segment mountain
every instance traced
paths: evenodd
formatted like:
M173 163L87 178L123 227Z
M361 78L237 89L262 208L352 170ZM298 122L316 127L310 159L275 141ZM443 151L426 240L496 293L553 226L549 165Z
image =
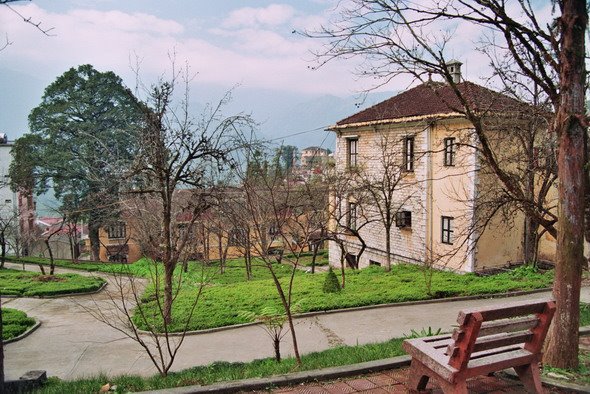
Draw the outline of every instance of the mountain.
M363 99L358 96L339 97L331 95L325 95L309 98L291 105L286 104L270 115L266 121L261 124L260 129L263 136L274 141L303 148L310 146L320 146L334 150L335 133L325 131L326 127L333 125L339 120L362 110L392 96L392 92L376 92L368 95Z

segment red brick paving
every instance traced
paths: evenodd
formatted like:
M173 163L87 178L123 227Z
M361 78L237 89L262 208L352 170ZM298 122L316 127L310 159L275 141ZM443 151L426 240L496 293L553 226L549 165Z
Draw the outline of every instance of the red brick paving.
M256 392L258 393L311 394L330 394L353 393L378 394L397 393L408 393L406 385L409 369L407 368L398 369L391 370L333 381L306 383L296 386ZM519 394L525 392L523 387L518 380L508 380L493 376L481 376L468 381L468 388L470 393L481 394L505 394L510 393ZM545 394L566 394L571 392L565 390L545 388ZM443 391L430 381L427 387L432 394L439 394Z

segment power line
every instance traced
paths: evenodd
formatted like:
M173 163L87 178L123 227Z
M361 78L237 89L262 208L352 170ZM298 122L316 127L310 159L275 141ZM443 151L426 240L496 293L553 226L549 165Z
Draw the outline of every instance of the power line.
M289 138L295 136L304 134L321 130L325 130L329 125L327 126L323 126L308 130L294 133L279 137L275 138L269 140L270 142L284 139Z

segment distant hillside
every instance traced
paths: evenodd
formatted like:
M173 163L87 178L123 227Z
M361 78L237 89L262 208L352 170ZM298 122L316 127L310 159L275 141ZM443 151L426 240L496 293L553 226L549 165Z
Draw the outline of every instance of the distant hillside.
M280 143L284 136L284 144L295 145L301 148L309 146L322 146L333 150L335 139L334 133L324 131L325 128L334 124L339 120L386 99L394 95L389 92L371 93L362 101L358 96L340 97L329 95L314 97L280 109L275 113L270 115L267 121L262 124L260 128L263 135L267 138L275 140ZM309 132L305 131L316 130Z

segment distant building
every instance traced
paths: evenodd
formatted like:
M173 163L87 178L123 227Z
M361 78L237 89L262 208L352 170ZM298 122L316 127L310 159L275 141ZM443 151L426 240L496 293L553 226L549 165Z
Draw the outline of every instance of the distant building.
M5 133L0 133L0 220L2 223L2 227L6 227L5 235L6 247L7 253L13 253L13 244L12 239L18 236L18 207L17 194L10 189L9 167L12 160L11 151L13 144L8 138Z
M329 150L321 147L311 146L301 150L301 156L300 160L302 169L313 169L314 167L321 166L326 164L329 158L330 152Z
M10 140L9 142L6 133L0 133L0 215L4 220L8 215L13 216L17 210L17 203L16 194L11 191L9 184L9 167L12 160L11 151L13 144Z

